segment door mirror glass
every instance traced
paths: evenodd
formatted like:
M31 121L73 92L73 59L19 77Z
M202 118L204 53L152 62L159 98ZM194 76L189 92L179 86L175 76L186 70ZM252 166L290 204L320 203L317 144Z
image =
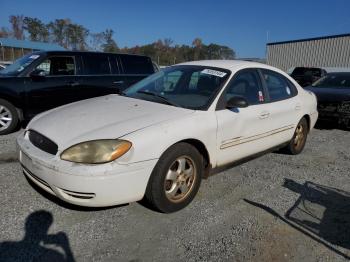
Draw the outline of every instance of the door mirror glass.
M238 108L244 108L249 106L249 104L247 100L243 97L239 96L234 96L227 101L226 106L227 109Z

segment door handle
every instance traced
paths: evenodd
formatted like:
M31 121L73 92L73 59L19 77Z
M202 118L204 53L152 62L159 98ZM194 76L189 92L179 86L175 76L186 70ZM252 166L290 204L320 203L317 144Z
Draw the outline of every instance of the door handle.
M113 84L124 84L124 81L120 80L122 81L114 81Z
M259 117L260 119L264 119L269 117L270 113L266 111L264 111L260 113Z
M301 108L301 104L297 103L299 104L296 104L295 109L296 110L300 110Z
M79 84L79 82L74 81L71 81L67 82L68 85L72 87L78 86Z

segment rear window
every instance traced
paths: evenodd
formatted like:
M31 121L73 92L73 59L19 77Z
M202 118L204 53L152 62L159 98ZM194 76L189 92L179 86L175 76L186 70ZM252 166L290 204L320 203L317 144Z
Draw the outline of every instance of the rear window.
M296 68L295 68L292 74L293 76L300 75L305 75L316 76L320 77L322 74L322 70L319 68L308 68L302 67L298 67Z
M130 56L129 56L124 55L120 56L121 61L124 71L125 74L150 74L154 73L154 69L151 60L147 57L138 56L134 56L130 55Z
M111 71L108 56L104 55L96 54L87 54L83 56L84 64L84 68L85 74L90 75L106 75L111 74Z

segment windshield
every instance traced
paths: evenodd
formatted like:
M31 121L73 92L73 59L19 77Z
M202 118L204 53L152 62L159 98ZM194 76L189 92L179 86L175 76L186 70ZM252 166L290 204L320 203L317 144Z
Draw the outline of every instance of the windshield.
M177 106L190 109L199 110L206 110L230 75L230 71L225 69L201 66L182 65L184 66L173 66L162 70L146 78L124 91L124 95L139 99L140 99Z
M0 75L7 75L16 76L32 63L32 62L40 57L40 55L32 54L31 54L24 56L17 60L12 64L0 71Z
M314 87L323 87L342 88L350 88L350 73L331 73L321 78L313 84L311 85Z

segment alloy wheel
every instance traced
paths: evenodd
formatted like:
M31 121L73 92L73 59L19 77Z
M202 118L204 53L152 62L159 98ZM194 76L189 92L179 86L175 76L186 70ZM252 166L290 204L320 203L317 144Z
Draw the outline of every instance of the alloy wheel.
M174 161L171 165L166 175L165 180L164 187L166 196L170 201L175 202L180 202L184 200L189 194L192 190L195 181L197 176L197 171L194 162L190 157L186 156L181 156Z
M12 122L13 121L13 117L9 109L6 107L2 105L0 105L0 131L2 131L8 129Z

